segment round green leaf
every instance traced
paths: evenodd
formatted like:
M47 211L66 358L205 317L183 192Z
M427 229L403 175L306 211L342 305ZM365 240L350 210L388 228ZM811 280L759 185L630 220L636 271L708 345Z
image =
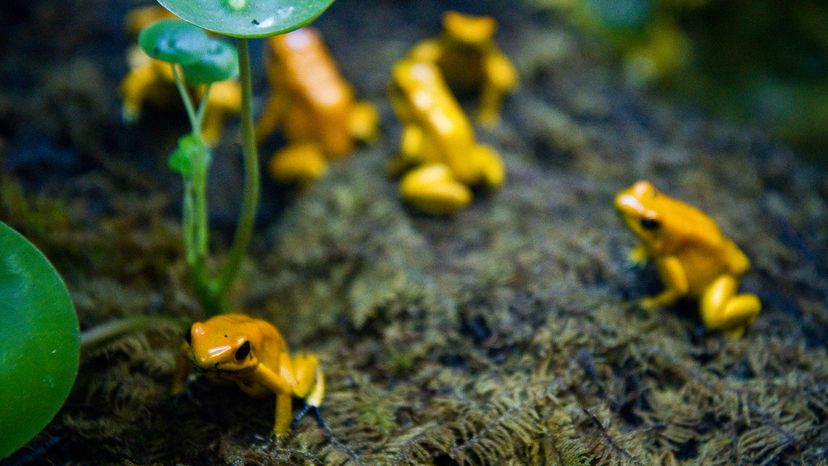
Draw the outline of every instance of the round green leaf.
M334 0L157 0L160 4L179 17L204 29L233 37L248 38L265 37L285 33L310 23L332 4Z
M153 58L171 63L186 65L197 61L214 47L213 40L201 29L186 22L175 19L169 19L156 22L144 29L139 35L138 42L144 51Z
M191 84L207 84L226 80L234 78L238 76L239 70L238 53L235 47L220 40L212 39L213 46L211 51L202 56L198 61L186 65L182 65L187 82Z
M68 291L58 274L45 257L26 239L0 221L0 460L25 444L47 425L61 407L69 393L78 371L80 345L78 321Z

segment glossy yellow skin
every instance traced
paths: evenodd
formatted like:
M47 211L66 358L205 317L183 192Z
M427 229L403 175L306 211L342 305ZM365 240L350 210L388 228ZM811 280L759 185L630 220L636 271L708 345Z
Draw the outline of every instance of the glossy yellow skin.
M247 395L261 397L273 394L276 398L276 409L274 427L275 435L283 435L288 432L292 419L292 397L304 399L307 404L317 407L321 404L324 394L325 384L323 372L314 354L290 355L283 337L273 325L265 321L240 314L224 314L193 324L189 331L190 341L182 344L182 355L173 388L173 393L183 390L188 372L193 367L215 378L235 382ZM245 344L250 349L246 354L238 352Z
M440 37L424 41L416 45L410 52L410 57L420 61L429 61L437 64L450 85L463 92L480 92L480 102L477 117L484 126L494 126L499 120L500 110L504 95L512 91L518 84L518 77L515 67L492 40L498 25L493 18L486 16L470 16L455 12L446 12L443 17L444 31Z
M438 68L433 63L404 59L394 65L389 91L391 103L403 127L400 154L388 164L389 173L396 174L412 168L403 178L400 188L401 196L416 208L430 214L443 215L452 213L468 205L473 197L469 186L481 184L493 188L502 186L505 176L504 166L498 154L490 147L476 142L471 124L447 86Z
M378 113L372 104L356 101L353 89L345 80L328 50L321 35L316 29L305 27L284 35L273 36L267 40L266 70L272 92L256 125L257 139L262 140L280 128L288 142L288 147L275 153L269 165L271 175L278 181L303 183L315 180L325 172L328 160L344 157L353 151L357 141L370 141L375 138L378 124Z
M135 45L128 50L129 72L122 82L120 88L122 99L122 116L125 122L132 122L138 120L145 105L150 104L160 107L173 105L180 100L176 89L171 64L149 58L139 46ZM206 143L212 146L219 142L223 129L224 121L227 116L239 113L241 108L241 89L237 80L214 83L211 87L204 117L202 133ZM142 29L159 20L176 17L159 5L134 9L128 14L126 22L128 31L136 37Z
M647 309L671 305L681 297L687 296L699 299L702 322L707 329L721 330L731 337L738 338L761 311L761 303L755 295L747 293L737 294L739 281L750 266L749 260L733 242L722 234L714 221L697 209L657 191L648 181L640 181L616 195L615 205L627 225L642 242L630 252L630 261L639 264L653 259L665 288L660 294L642 300L642 306Z

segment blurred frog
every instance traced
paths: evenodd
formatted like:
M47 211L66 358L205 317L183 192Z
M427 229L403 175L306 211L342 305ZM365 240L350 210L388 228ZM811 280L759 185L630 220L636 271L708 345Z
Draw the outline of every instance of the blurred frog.
M274 325L265 321L240 314L226 314L213 317L204 322L196 322L185 333L181 349L182 353L173 385L174 394L183 391L188 373L192 367L214 379L235 382L242 391L252 397L262 397L272 394L276 396L274 431L277 436L285 435L294 423L312 409L321 424L321 419L318 409L324 396L325 385L324 374L316 356L312 354L290 355L284 339ZM305 408L293 419L292 398L304 400Z
M505 169L499 156L492 147L476 143L472 127L444 80L440 71L434 63L406 58L395 64L392 71L392 80L389 87L389 96L393 107L403 126L400 154L388 164L388 173L397 174L410 169L403 177L400 187L401 196L417 209L435 215L450 214L468 205L472 198L471 186L481 184L493 188L502 186L505 176Z
M514 66L498 47L493 39L498 23L490 16L471 16L451 11L445 13L443 17L444 30L441 36L426 40L414 46L408 55L415 60L433 62L438 66L451 86L461 92L481 92L477 117L484 126L494 126L499 120L503 97L518 85L518 76Z
M121 83L122 106L122 116L125 122L133 122L140 118L142 110L147 103L161 107L173 105L180 101L175 85L175 81L171 65L151 58L137 44L129 47L127 60L130 70ZM240 113L241 89L237 80L217 82L211 85L204 117L202 132L205 142L212 146L220 141L225 119L228 115ZM172 13L160 6L150 6L135 9L129 12L126 19L126 26L129 33L135 37L146 27L161 19L176 18ZM197 95L203 94L203 90L195 90Z
M355 101L353 88L345 81L317 29L305 27L287 34L274 36L267 40L266 69L272 92L256 125L257 140L262 140L281 127L289 146L274 153L269 166L271 175L278 181L306 183L317 179L327 170L328 160L344 157L353 151L357 141L369 142L376 138L379 114L371 103Z
M660 294L642 299L641 305L646 309L668 306L685 296L700 299L701 319L706 328L725 332L729 337L738 338L761 311L761 303L755 295L748 293L736 294L740 279L750 266L749 260L735 244L721 232L714 221L696 208L661 193L649 181L640 181L615 196L615 206L627 225L642 242L630 252L630 261L639 265L650 259L654 261L665 288Z

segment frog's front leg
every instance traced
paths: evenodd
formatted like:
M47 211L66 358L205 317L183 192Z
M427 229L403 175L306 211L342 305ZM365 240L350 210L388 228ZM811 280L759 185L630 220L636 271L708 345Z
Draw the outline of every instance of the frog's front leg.
M412 124L408 124L404 126L401 138L401 143L400 152L397 156L390 160L386 166L386 170L389 175L398 175L412 166L418 164L422 159L422 152L424 137L423 131L419 126Z
M362 142L373 142L377 139L378 131L379 114L375 106L367 101L361 101L354 104L349 116L349 132L352 137Z
M140 115L142 107L150 92L151 87L158 84L159 78L159 74L155 66L151 63L147 63L131 70L121 83L121 92L123 100L122 115L123 120L128 123L137 120Z
M482 181L488 188L496 188L502 186L506 175L503 162L495 150L490 146L483 144L479 144L472 149L470 155L470 159L475 161L476 165L480 168L480 173L483 179L475 181Z
M276 403L274 421L274 433L278 436L282 436L288 432L292 418L292 397L295 384L292 375L292 364L288 355L285 353L284 357L280 357L279 368L279 373L260 363L256 368L251 379L255 382L264 386L276 396Z
M665 289L658 295L642 299L640 304L645 309L650 310L671 305L687 293L689 289L689 285L685 271L679 259L674 256L670 256L658 260L657 264Z
M706 328L725 331L727 336L733 338L739 338L743 333L746 326L752 322L761 310L761 302L754 294L746 293L735 295L739 284L732 275L722 275L712 282L705 290L700 303L701 317Z
M627 261L635 267L643 266L649 259L649 253L644 243L639 243L628 252L627 257Z
M254 130L257 142L261 142L271 134L277 130L282 120L287 104L286 98L280 93L274 91L274 94L269 97L261 114L255 125Z
M485 76L478 113L479 119L484 126L493 127L499 120L502 101L505 94L516 86L518 81L517 73L514 67L504 54L493 52L486 56L484 63L484 70Z
M191 369L192 362L188 356L188 345L186 343L182 343L176 360L176 368L171 387L171 394L176 395L184 391L186 384L187 378Z

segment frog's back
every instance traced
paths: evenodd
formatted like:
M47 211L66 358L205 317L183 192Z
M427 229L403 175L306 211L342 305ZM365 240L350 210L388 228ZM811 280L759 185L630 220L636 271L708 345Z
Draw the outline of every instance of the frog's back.
M736 275L742 275L749 267L749 261L736 244L722 233L717 224L713 219L695 207L665 195L659 194L660 211L670 213L664 216L667 230L671 232L672 243L670 247L689 262L698 263L703 262L707 264L705 268L716 274L729 273Z
M302 98L306 104L318 112L345 113L353 98L353 91L345 81L324 43L320 33L313 28L303 28L284 35L271 38L273 51L283 69L280 78L296 97Z

